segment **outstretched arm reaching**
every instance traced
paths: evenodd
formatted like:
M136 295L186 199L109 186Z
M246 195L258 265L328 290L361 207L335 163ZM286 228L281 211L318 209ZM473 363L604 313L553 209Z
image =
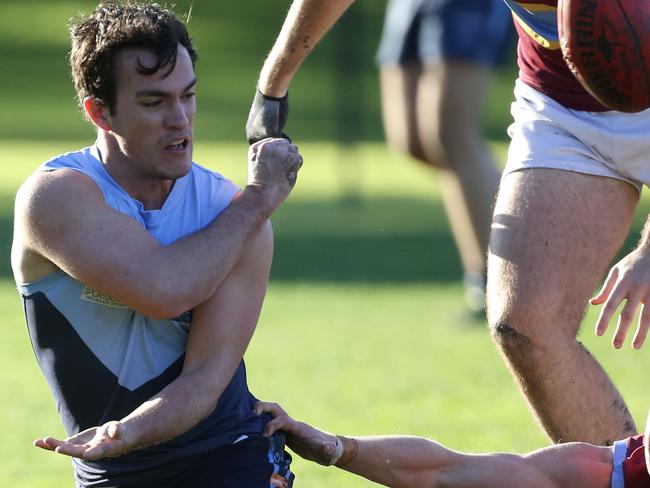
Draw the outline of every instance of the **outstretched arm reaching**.
M285 95L291 80L302 62L321 39L355 0L294 0L274 45L261 70L258 87L263 94L275 97L281 97Z
M291 6L278 36L261 70L255 95L246 126L247 139L252 143L267 137L288 137L282 132L288 115L288 106L287 91L292 79L302 62L321 39L355 0L294 0Z
M307 424L293 420L278 404L262 402L257 405L257 412L270 412L275 418L267 425L266 436L280 429L286 433L288 446L301 457L327 466L333 465L383 485L396 488L433 488L437 487L480 488L609 488L612 468L612 457L610 448L581 443L566 444L549 447L524 456L499 453L481 455L465 454L450 450L430 440L418 437L404 436L348 437L338 436L321 431Z

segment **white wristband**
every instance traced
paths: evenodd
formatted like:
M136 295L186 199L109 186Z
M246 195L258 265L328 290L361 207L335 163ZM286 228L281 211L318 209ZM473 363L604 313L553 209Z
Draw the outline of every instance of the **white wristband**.
M342 440L337 436L335 436L336 442L335 447L335 451L334 455L330 460L328 465L331 466L337 463L342 456L344 452L344 448Z

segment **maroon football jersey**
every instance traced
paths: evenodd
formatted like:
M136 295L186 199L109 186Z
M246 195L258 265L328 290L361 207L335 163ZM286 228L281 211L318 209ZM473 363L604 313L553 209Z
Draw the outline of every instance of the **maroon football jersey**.
M504 0L512 10L515 24L519 36L518 49L518 64L520 71L520 79L525 83L557 101L564 106L571 109L587 111L604 111L608 109L590 95L580 84L571 72L563 58L559 43L557 24L557 0L518 1L510 0Z

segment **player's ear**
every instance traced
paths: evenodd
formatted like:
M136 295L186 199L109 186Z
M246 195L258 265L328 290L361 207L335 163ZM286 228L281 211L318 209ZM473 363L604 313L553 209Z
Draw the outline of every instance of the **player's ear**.
M106 131L111 131L111 126L109 116L109 110L105 105L105 104L96 98L92 97L85 97L83 101L83 105L87 118L97 127Z

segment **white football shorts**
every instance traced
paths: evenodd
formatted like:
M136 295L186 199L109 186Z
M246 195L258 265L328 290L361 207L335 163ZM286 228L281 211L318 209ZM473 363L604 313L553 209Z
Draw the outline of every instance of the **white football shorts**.
M511 140L504 175L527 168L551 168L613 178L629 182L640 191L644 184L650 186L650 109L637 113L624 113L615 111L593 112L573 110L567 108L517 79L514 92L516 96L511 108L514 121L507 130Z

